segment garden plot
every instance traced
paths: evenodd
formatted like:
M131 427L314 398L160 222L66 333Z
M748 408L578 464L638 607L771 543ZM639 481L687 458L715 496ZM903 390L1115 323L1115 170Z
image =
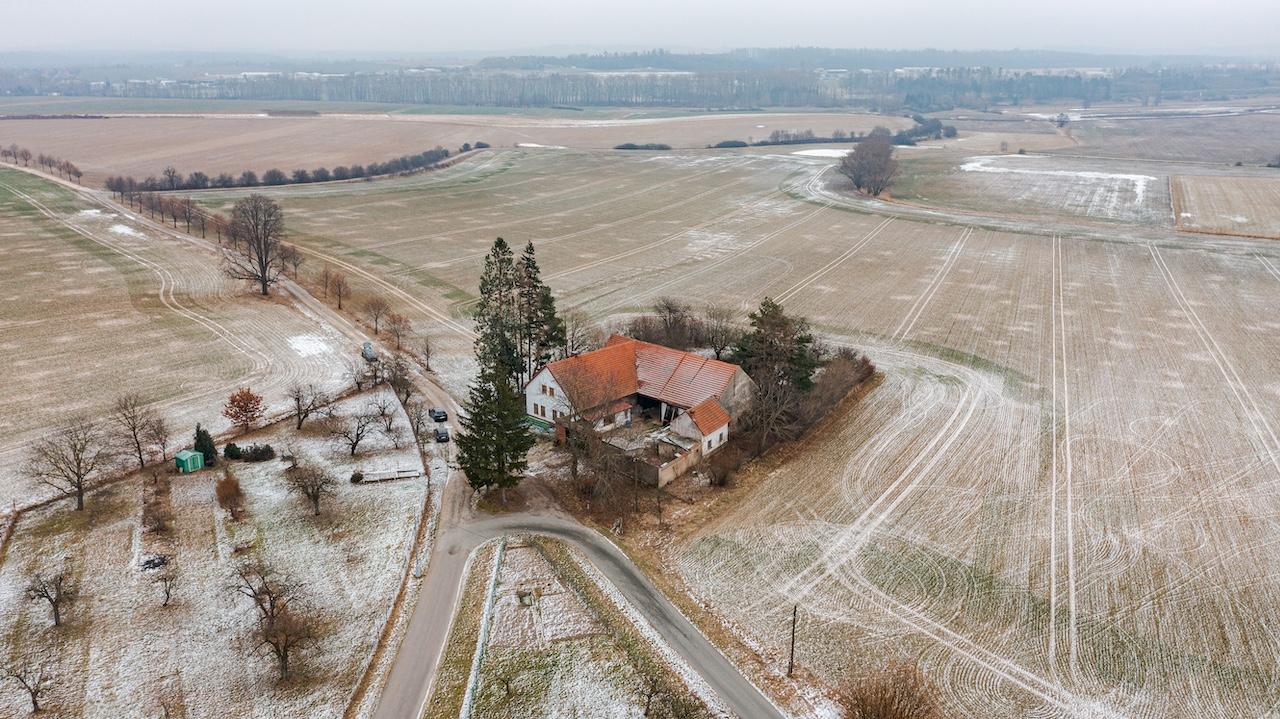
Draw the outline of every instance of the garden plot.
M315 425L296 432L288 421L237 441L265 442L328 469L340 480L316 517L307 501L284 487L285 462L229 463L245 498L237 521L215 499L214 482L223 476L223 466L188 475L164 475L172 518L167 531L145 531L141 505L159 486L149 471L90 494L82 514L62 502L28 513L20 520L0 573L0 658L33 656L47 663L54 678L49 704L70 717L151 717L162 713L162 702L175 714L188 717L263 716L339 717L368 659L399 586L427 492L426 479L358 485L345 481L353 469L422 467L412 441L397 450L387 437L375 431L353 460ZM277 682L272 657L256 652L249 635L254 619L248 600L228 590L238 561L259 557L297 581L321 629L316 644L299 650L292 663L297 673L289 681ZM47 608L21 596L30 573L64 569L77 583L80 597L67 612L66 626L51 628ZM335 409L345 415L380 396L395 403L389 392L373 392L343 400ZM22 698L8 687L0 695L0 715L23 715ZM154 579L162 571L176 576L172 602L164 607ZM140 563L154 555L165 555L169 563L159 571L143 570ZM408 419L398 412L393 422L405 433Z
M60 187L22 172L0 170L0 244L4 249L0 269L7 279L0 291L0 350L6 355L6 391L0 394L0 503L23 502L46 495L17 471L29 442L73 413L100 417L118 395L136 391L158 407L177 437L187 437L197 421L216 432L228 426L219 413L228 393L247 384L266 397L272 412L286 408L285 390L294 382L312 382L334 389L344 384L348 357L354 357L357 345L323 318L302 307L282 289L266 300L221 275L215 254L200 243L181 240L155 230L126 213L95 207Z
M1280 239L1280 179L1271 177L1179 176L1171 179L1177 224L1180 228L1205 233Z
M461 610L455 621L425 716L433 717L562 717L595 716L621 717L670 716L673 703L684 710L679 716L710 717L680 677L689 675L688 666L671 667L615 600L600 578L575 552L558 541L533 537L512 537L481 548L473 558Z

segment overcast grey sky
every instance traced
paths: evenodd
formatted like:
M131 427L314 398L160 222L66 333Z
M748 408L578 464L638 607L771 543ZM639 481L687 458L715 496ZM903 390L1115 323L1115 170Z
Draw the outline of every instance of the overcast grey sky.
M0 50L224 50L337 54L392 50L415 54L569 46L677 47L687 49L721 49L746 46L795 46L976 49L1040 48L1112 51L1241 54L1274 52L1280 21L1280 0L917 0L877 3L824 0L785 2L774 0L420 0L0 0L10 25L0 41Z

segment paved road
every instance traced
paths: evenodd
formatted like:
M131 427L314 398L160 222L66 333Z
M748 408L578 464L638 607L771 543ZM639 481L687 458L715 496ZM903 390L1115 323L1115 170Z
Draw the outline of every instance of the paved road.
M785 715L735 668L643 574L616 546L596 532L568 519L523 513L483 519L462 523L447 531L437 540L419 601L375 713L375 719L417 719L427 699L459 599L467 557L484 542L512 533L536 533L560 539L580 550L679 655L695 669L720 698L723 705L743 719L782 719Z

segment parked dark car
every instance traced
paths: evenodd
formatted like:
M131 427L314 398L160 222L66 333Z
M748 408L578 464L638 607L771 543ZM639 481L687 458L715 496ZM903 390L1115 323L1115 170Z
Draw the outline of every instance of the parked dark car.
M432 420L438 422L444 422L448 420L448 416L446 411L438 407L433 407L429 409L429 415Z
M434 430L435 439L437 443L446 443L450 441L450 434L447 428L442 427Z

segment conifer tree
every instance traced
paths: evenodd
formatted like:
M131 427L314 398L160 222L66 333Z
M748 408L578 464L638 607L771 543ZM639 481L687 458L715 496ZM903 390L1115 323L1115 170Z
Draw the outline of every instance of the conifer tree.
M516 266L517 278L517 289L516 294L518 321L517 330L517 345L521 362L519 385L523 386L544 366L551 360L554 350L563 345L564 325L556 313L554 298L549 288L542 282L533 244L529 242Z
M205 466L210 467L215 466L217 462L217 450L210 433L199 424L197 423L194 438L194 450L199 452L203 455Z
M475 343L475 353L483 375L495 371L513 384L519 381L521 366L518 339L518 322L516 296L516 270L511 249L502 238L497 238L490 252L486 257L479 287L480 298L475 317L478 333Z
M802 392L807 392L813 384L813 374L822 362L806 319L787 317L781 305L766 296L758 310L749 315L752 331L742 336L734 350L735 361L762 387L769 385L789 386Z
M518 485L527 466L527 453L535 441L526 422L524 404L521 396L511 384L509 376L503 374L500 368L490 368L482 371L480 376L470 389L464 415L461 420L462 430L458 437L459 462L474 490L478 492L497 487L501 492L504 505L506 501L506 490Z

